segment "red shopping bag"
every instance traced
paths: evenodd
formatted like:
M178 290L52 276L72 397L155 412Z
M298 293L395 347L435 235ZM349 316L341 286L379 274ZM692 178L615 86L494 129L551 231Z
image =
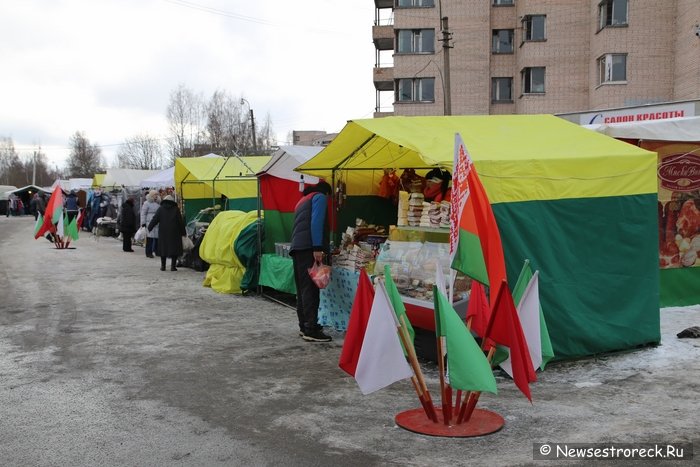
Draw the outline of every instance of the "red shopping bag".
M315 284L320 290L327 287L330 281L331 277L331 266L322 264L320 261L316 261L312 267L308 269L308 273Z

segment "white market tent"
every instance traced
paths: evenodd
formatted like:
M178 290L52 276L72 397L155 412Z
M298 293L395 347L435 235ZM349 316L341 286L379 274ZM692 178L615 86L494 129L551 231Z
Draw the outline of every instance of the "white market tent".
M6 185L0 185L0 200L7 200L9 196L10 192L11 192L17 189L17 187L16 186Z
M158 170L148 170L128 169L115 168L111 169L108 169L102 182L102 187L107 188L136 187L140 187L141 181L158 173Z
M279 147L273 154L269 162L256 174L260 176L264 174L273 176L282 179L300 182L300 173L294 171L295 168L309 160L321 151L325 147L319 146L284 145ZM303 175L305 183L314 184L318 183L319 178L309 175Z
M53 183L48 191L52 192L58 184L60 186L64 192L77 191L85 191L89 190L92 186L93 180L92 178L73 178L66 180L57 180Z
M143 188L162 188L173 187L175 186L174 173L174 166L169 168L164 169L149 177L141 180L140 185Z
M587 128L614 138L628 139L683 142L695 142L700 141L700 117L685 117L661 120L654 120L608 124L603 124L583 125Z

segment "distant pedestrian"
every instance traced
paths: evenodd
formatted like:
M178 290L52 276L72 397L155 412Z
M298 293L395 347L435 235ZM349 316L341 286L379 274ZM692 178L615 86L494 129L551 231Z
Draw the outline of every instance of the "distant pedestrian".
M38 214L42 215L42 217L45 213L46 204L43 193L37 193L36 198L36 207Z
M183 254L182 237L186 235L184 220L172 195L166 195L161 202L160 206L148 225L148 230L151 231L157 226L159 227L159 233L156 251L161 260L161 271L165 271L167 258L171 258L171 271L176 271L176 264L177 258Z
M69 223L78 215L79 211L79 204L78 200L77 195L74 190L71 190L66 199L64 204Z
M146 196L146 200L141 208L140 213L141 226L146 227L151 221L160 206L158 202L159 201L158 192L152 189ZM146 240L145 252L146 257L153 258L156 250L159 232L158 226L155 226L153 230L148 232Z
M121 207L121 211L119 215L119 229L123 238L123 252L133 252L132 245L132 238L136 231L137 222L135 213L134 212L134 197L129 197L123 204Z

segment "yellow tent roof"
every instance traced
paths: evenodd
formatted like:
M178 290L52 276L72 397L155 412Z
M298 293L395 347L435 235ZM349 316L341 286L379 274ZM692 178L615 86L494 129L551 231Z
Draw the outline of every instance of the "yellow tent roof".
M177 158L175 164L175 178L176 190L183 199L219 198L222 194L231 199L257 197L257 183L256 174L269 160L271 156L212 157L206 156L195 158Z
M93 178L92 187L101 187L104 179L106 175L106 173L102 174L94 174Z
M375 172L387 168L404 168L427 169L438 166L452 170L455 134L460 133L492 202L498 202L607 196L657 192L656 155L629 144L598 134L552 115L495 115L489 116L398 117L349 121L337 137L318 155L298 167L297 171L325 178L346 181L348 194L375 194L380 176Z

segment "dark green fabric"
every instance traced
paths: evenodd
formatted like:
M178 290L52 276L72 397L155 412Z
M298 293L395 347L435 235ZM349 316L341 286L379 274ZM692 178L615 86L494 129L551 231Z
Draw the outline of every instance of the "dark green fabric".
M661 307L680 306L684 306L700 304L700 267L691 267L689 268L684 268L664 269L660 270L660 283Z
M368 224L382 225L386 227L390 225L395 225L397 220L397 205L390 200L379 196L348 196L340 210L337 214L337 229L335 241L337 245L341 233L345 231L348 226L355 227L356 223L356 218L364 219Z
M197 216L198 213L203 209L209 208L221 202L217 199L185 199L183 201L185 220L186 223L188 223Z
M291 258L282 257L274 254L263 254L261 260L261 264L259 282L260 285L270 287L276 290L296 295L296 287L294 277L293 264Z
M530 259L533 270L540 270L540 296L556 359L572 358L660 342L657 194L645 195L495 204L493 208L501 233L509 281L514 284L524 260Z
M251 198L244 198L228 199L226 206L227 206L226 210L237 210L245 212L256 211L258 206L257 197L253 197Z
M275 210L265 210L264 217L265 241L263 245L263 253L275 253L275 243L286 243L291 242L291 238L294 218L294 213L285 213Z
M258 236L257 231L258 223L256 218L253 222L242 230L234 242L234 251L240 262L244 265L246 269L241 281L241 290L251 290L257 287L259 270L258 265Z

